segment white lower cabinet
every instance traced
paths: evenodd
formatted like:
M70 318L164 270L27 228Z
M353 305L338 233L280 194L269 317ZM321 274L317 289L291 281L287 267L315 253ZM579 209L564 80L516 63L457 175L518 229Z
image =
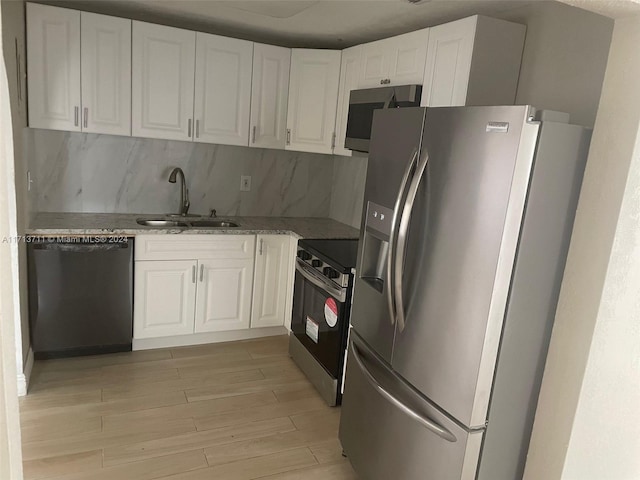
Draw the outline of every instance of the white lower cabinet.
M149 338L188 334L194 332L194 317L196 297L196 276L197 260L171 260L169 261L136 261L134 287L135 296L134 321L134 338Z
M143 348L154 348L158 346L185 345L284 333L292 303L294 249L290 235L245 235L195 235L141 235L136 237L134 295L134 349L137 341L144 343ZM160 341L170 343L150 345L149 341Z
M249 328L251 315L251 291L253 276L253 258L249 259L228 259L200 260L198 268L199 281L196 301L195 332L208 332L236 330Z
M290 283L290 268L293 256L290 237L285 235L258 235L257 246L251 322L251 328L274 326L279 326L286 323L287 306L288 290Z

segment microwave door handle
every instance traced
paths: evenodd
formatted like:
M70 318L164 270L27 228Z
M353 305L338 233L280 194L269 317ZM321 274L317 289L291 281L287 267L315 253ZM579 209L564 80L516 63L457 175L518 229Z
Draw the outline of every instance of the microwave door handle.
M394 257L394 277L393 294L399 328L402 333L406 324L404 303L403 298L403 278L404 260L408 234L409 224L418 189L429 161L429 156L425 147L424 153L419 163L408 191L401 215L398 229L396 251Z
M396 309L393 292L394 288L394 258L395 245L397 238L398 223L401 217L400 214L401 204L403 199L418 157L418 149L416 148L412 154L411 160L408 165L403 177L401 183L394 207L389 239L389 248L387 258L386 281L387 285L386 292L391 324L395 325Z
M376 391L380 395L405 414L432 432L444 439L450 442L454 443L458 440L453 433L445 427L424 415L407 405L397 398L377 381L373 374L369 370L364 363L353 340L351 340L351 350L356 363L368 382Z

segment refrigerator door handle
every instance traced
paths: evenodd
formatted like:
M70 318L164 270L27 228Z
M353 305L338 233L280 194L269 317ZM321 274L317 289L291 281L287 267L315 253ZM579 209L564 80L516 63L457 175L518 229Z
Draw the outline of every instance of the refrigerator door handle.
M429 161L429 154L425 147L423 155L416 169L416 172L409 187L406 198L400 218L397 235L397 241L393 258L394 263L393 268L393 294L397 320L400 331L403 331L405 327L405 312L403 298L403 277L404 259L410 219L419 186Z
M416 148L413 152L411 160L409 163L402 179L398 194L394 207L389 240L389 252L387 258L387 273L386 277L387 289L387 298L391 324L395 324L396 312L397 311L394 296L395 285L394 270L395 245L398 238L398 222L401 218L400 211L402 201L416 164L419 150Z
M441 425L416 411L403 403L382 386L375 378L365 365L359 353L356 345L351 340L351 349L355 360L358 366L367 380L376 391L384 398L399 409L408 416L416 421L426 428L447 441L454 443L458 440L449 430Z

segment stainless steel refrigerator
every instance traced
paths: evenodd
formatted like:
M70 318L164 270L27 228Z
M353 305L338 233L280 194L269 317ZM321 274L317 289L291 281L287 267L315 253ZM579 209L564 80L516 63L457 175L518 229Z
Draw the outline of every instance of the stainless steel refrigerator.
M342 448L362 480L514 480L522 477L542 375L590 139L590 130L567 123L562 115L538 112L530 106L413 108L379 110L374 116L351 322L352 326L340 428Z

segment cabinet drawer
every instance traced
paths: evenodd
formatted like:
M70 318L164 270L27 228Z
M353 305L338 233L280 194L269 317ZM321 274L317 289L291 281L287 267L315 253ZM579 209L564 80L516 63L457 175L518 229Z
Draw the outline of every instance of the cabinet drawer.
M209 234L179 235L161 234L159 235L141 235L136 237L135 260L172 260L195 259L215 259L219 258L232 259L245 259L254 257L255 235L221 235Z

